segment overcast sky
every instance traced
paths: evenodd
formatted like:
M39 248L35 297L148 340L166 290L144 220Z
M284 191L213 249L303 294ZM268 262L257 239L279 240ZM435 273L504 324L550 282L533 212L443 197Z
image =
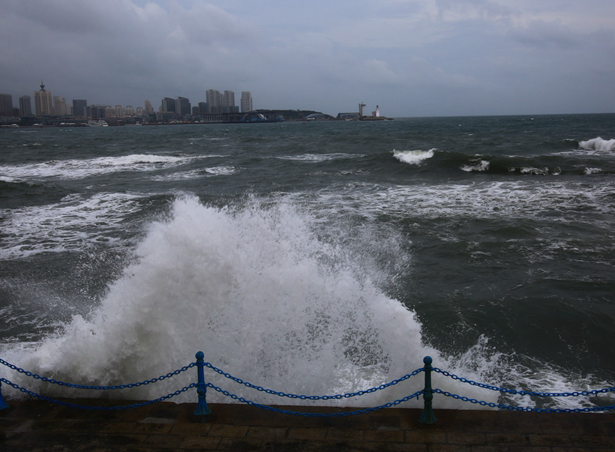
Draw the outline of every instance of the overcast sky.
M332 114L358 110L357 103L365 102L369 112L379 103L382 114L393 117L471 115L615 112L615 0L258 0L2 0L0 6L0 93L12 94L15 107L19 96L36 91L42 79L51 94L98 104L142 106L148 98L157 109L163 97L188 97L193 105L205 101L206 89L234 90L237 104L242 91L251 91L255 108L288 109L309 109Z

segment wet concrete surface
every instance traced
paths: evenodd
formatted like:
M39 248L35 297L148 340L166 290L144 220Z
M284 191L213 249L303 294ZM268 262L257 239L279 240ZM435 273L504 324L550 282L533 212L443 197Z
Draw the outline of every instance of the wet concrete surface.
M339 451L504 452L540 452L615 451L615 413L590 413L568 414L457 410L436 410L437 424L425 425L418 422L421 409L390 408L370 413L344 417L313 417L291 416L241 404L210 404L212 414L203 418L193 414L197 404L179 404L164 402L133 409L112 411L92 411L58 405L38 400L9 401L10 408L0 411L0 452L42 451L65 452L82 451L105 452L196 451ZM126 405L127 401L79 400L65 400L83 405L110 406ZM282 407L294 411L333 413L346 411L342 408L302 407Z

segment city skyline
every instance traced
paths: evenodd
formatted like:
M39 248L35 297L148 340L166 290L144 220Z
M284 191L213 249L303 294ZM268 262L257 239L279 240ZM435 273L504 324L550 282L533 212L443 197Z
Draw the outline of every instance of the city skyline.
M59 116L92 117L85 112L92 107L102 107L108 112L114 109L116 117L125 116L139 116L155 113L175 113L180 116L214 113L235 113L252 111L253 103L251 91L241 91L241 103L238 107L235 103L234 90L226 90L222 93L214 89L206 89L204 98L207 102L197 102L197 106L193 106L188 98L180 96L176 98L162 97L160 107L156 110L149 99L145 99L142 106L133 107L129 104L117 104L113 107L111 104L97 103L88 104L87 99L73 99L71 104L67 102L65 97L53 95L51 91L47 89L45 84L42 80L39 85L40 89L34 92L34 110L32 107L30 95L23 95L19 97L18 109L12 101L14 94L10 93L0 93L0 116Z

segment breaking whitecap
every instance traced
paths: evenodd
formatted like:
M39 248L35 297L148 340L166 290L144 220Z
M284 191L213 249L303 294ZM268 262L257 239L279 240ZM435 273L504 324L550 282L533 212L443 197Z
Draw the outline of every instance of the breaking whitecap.
M401 151L393 150L393 156L397 159L403 163L414 165L419 165L423 161L432 158L435 154L436 149L434 148L428 151L416 150Z
M601 151L615 151L615 139L605 140L600 137L596 138L579 142L580 149L590 150Z

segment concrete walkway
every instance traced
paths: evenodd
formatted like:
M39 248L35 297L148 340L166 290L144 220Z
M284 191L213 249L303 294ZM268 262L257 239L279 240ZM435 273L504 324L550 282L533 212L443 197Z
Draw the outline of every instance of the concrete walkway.
M244 405L211 404L213 414L204 422L193 415L196 404L159 403L141 408L119 411L89 411L65 407L36 400L9 401L11 407L0 412L0 452L42 451L65 452L105 452L196 451L406 451L439 452L467 451L472 452L546 452L615 451L615 414L549 414L514 412L434 410L439 422L429 426L418 423L421 410L391 408L368 414L337 418L307 418L279 414ZM124 405L128 402L96 401L89 400L69 400L74 403L105 406ZM301 407L302 412L337 412L338 408L317 408ZM298 407L286 407L294 411Z

